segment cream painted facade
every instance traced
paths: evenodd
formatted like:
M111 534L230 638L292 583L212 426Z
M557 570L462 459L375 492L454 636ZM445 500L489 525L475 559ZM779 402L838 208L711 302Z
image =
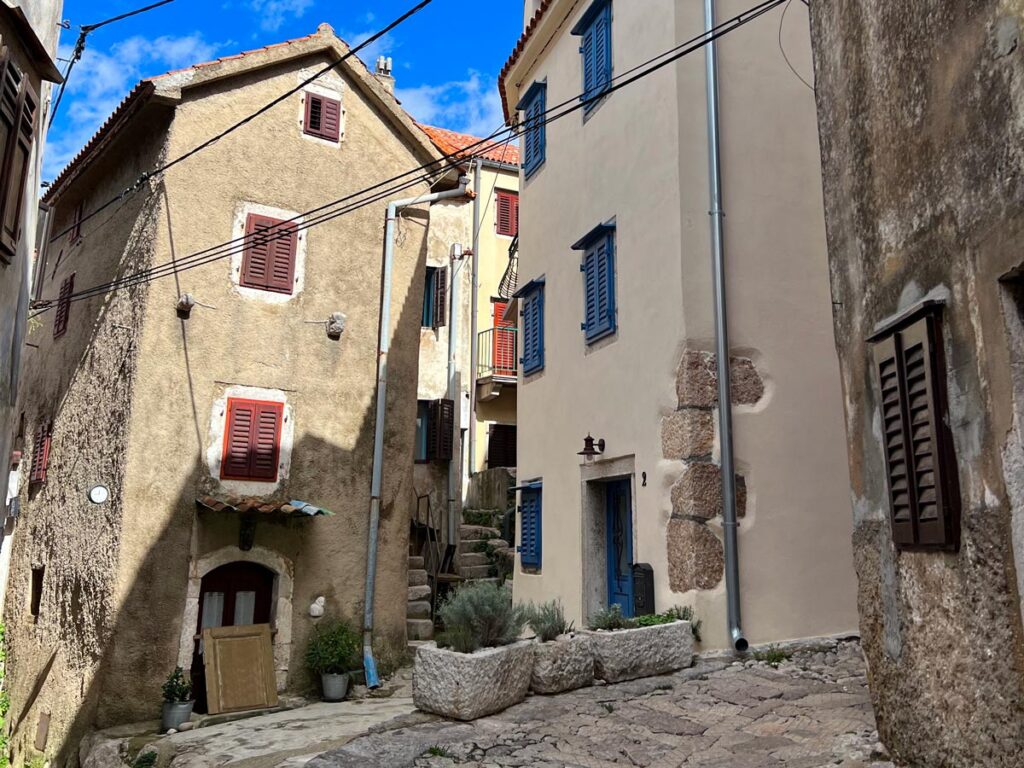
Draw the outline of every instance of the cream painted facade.
M518 603L559 598L577 626L609 602L606 497L611 479L628 480L632 562L653 567L657 610L689 603L703 622L704 649L728 647L722 555L715 382L704 55L699 51L604 98L586 117L581 110L546 125L546 162L522 183L519 285L544 278L544 368L519 381L518 483L542 482L542 565L524 572L518 559L513 589ZM726 270L733 366L735 459L746 497L739 529L739 569L743 632L752 644L854 631L857 623L840 381L832 333L814 94L791 74L780 54L778 11L723 37L719 43ZM547 0L527 6L524 39L504 71L503 98L512 110L533 83L546 81L547 108L577 97L581 89L580 38L569 33L591 4ZM613 77L704 31L701 3L611 0ZM581 329L584 305L580 252L569 247L599 224L614 220L616 333L589 345ZM806 10L794 3L781 37L789 57L806 78L812 74ZM588 434L605 440L605 452L590 464L578 455ZM747 9L741 0L717 2L720 21Z
M309 605L323 596L328 615L343 615L361 625L367 546L386 199L299 231L292 292L271 294L239 285L240 262L227 251L199 264L188 257L239 235L247 213L290 217L441 157L383 85L354 58L316 81L342 104L342 129L339 141L314 140L303 132L303 89L252 122L140 187L106 213L82 222L80 239L62 234L45 255L41 295L52 300L72 273L76 292L157 265L177 265L177 273L70 303L66 333L55 334L55 310L44 313L31 333L20 397L28 435L52 421L48 472L43 483L22 482L23 536L16 543L5 619L10 647L7 684L17 729L12 738L16 766L31 758L39 722L50 722L44 753L53 765L76 766L79 739L93 727L154 718L160 711L160 684L176 664L195 673L196 639L204 596L223 588L207 583L226 566L272 581L272 586L238 589L266 596L278 690L314 693L317 686L302 660L314 624ZM325 24L308 37L142 82L50 190L56 234L69 229L79 205L88 213L167 159L179 156L287 91L349 49ZM417 352L424 266L438 217L425 205L403 209L394 260L388 395L375 609L375 642L405 646L408 522L416 501L411 460L415 432ZM220 478L229 397L276 403L282 410L276 480ZM243 509L266 501L275 511L294 498L333 511L334 516L291 516ZM327 320L340 311L346 320L340 338L329 337ZM186 292L197 302L185 320L175 310ZM108 488L109 499L93 504L86 494L98 484ZM426 195L429 185L421 180L396 197Z

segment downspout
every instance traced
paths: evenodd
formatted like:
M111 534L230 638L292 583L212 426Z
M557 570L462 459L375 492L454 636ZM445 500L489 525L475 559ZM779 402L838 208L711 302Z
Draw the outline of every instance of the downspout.
M458 189L393 201L387 205L384 245L378 351L376 407L367 554L367 565L364 595L363 660L367 687L376 688L380 685L372 650L372 636L374 621L374 601L384 453L384 435L388 373L387 362L390 345L390 318L394 248L394 229L399 209L413 205L433 202L465 195L469 178L460 175Z
M722 206L717 55L717 45L713 37L705 44L707 119L711 236L713 276L719 428L722 482L725 573L727 600L727 629L732 646L741 653L747 650L748 642L742 632L741 621L735 474L733 449L730 363L723 238L723 210ZM715 27L715 0L704 0L705 34L711 35Z
M476 436L477 426L476 409L477 403L476 384L479 361L478 316L479 269L480 211L480 202L482 194L482 160L478 157L475 163L473 188L476 193L473 202L473 220L471 268L471 325L470 342L471 346L470 379L470 417L468 447L468 477L472 477L476 470Z

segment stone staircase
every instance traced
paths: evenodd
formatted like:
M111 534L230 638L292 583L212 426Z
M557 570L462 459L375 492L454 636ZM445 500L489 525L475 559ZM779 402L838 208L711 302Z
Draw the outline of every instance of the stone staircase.
M498 584L502 581L500 574L503 568L506 573L506 580L511 579L512 573L511 565L514 560L513 550L508 542L500 538L500 531L496 528L482 525L462 524L459 531L460 539L456 563L456 572L467 582L475 582L486 581Z
M431 588L428 581L428 576L422 556L408 556L407 634L409 645L411 649L433 638L434 627L431 617Z

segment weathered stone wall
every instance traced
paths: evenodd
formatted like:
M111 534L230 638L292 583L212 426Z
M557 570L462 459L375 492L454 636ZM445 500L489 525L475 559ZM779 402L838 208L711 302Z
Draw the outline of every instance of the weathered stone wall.
M860 621L880 735L896 756L922 766L1018 766L1024 735L1024 651L1015 555L1024 539L1011 525L1014 509L1007 485L1019 483L1002 461L1004 448L1020 442L1013 423L1015 410L1001 279L1021 265L1020 235L1024 221L1024 53L1019 44L1022 7L1018 2L812 1L812 25L836 342L843 378L855 525L854 547L859 586ZM961 547L957 553L895 551L891 537L876 388L867 338L877 323L929 294L945 300L944 322L951 427L957 459L962 500Z

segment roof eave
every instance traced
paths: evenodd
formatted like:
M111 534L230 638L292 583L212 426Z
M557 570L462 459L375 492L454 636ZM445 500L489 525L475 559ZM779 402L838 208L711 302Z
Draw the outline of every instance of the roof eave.
M26 50L41 77L48 81L59 84L63 82L63 78L49 52L39 38L31 24L20 7L12 7L0 1L0 13L4 16L6 21L14 27L19 34Z

